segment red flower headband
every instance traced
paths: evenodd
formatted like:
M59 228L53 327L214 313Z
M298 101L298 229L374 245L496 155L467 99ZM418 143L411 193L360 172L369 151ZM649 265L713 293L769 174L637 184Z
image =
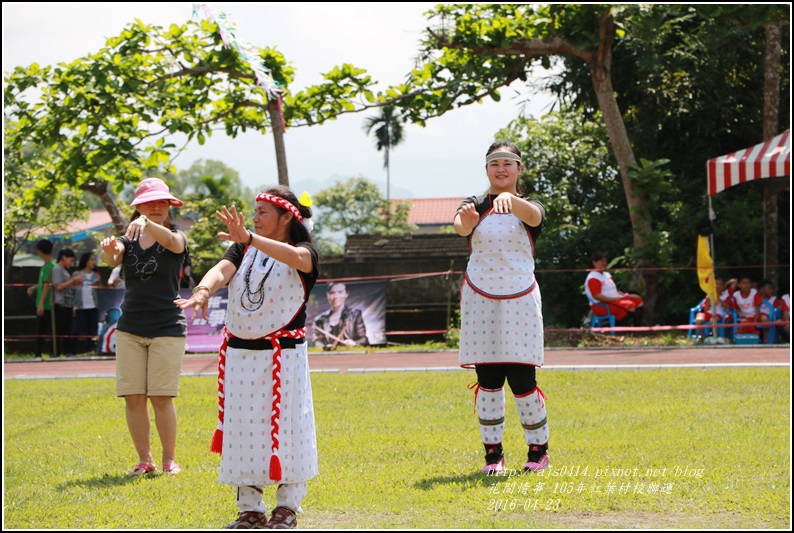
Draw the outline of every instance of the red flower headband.
M256 196L256 202L263 201L268 202L291 212L298 221L302 223L303 218L298 208L284 198L266 193L261 193Z

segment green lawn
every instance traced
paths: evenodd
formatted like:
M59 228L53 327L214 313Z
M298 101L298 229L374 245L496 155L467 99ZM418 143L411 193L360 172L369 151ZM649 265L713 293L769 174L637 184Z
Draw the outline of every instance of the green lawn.
M552 470L545 476L486 477L479 473L482 454L471 392L465 387L475 376L469 372L423 372L313 375L321 474L312 481L299 526L307 528L790 528L790 368L737 368L700 370L542 371L539 376L547 401L551 432ZM179 475L130 480L123 476L137 460L124 421L123 401L114 396L114 381L109 379L5 381L4 399L4 528L220 528L236 515L233 489L216 483L219 458L207 450L216 419L216 379L184 377L177 405L179 417L178 459L185 470ZM525 460L525 447L512 398L509 393L505 442L508 469L519 469ZM265 488L267 505L274 503L274 488ZM154 457L159 460L160 446L154 434Z

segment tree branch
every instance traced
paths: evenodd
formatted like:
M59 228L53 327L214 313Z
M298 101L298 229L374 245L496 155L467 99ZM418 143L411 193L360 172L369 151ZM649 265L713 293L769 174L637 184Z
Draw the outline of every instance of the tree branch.
M594 59L594 53L592 49L577 49L571 41L557 37L546 39L517 40L512 42L511 46L504 48L486 45L476 48L470 46L464 43L456 43L445 35L438 34L428 27L427 32L435 39L439 47L446 48L465 50L479 56L510 55L519 55L530 58L554 54L566 54L579 58L588 63Z

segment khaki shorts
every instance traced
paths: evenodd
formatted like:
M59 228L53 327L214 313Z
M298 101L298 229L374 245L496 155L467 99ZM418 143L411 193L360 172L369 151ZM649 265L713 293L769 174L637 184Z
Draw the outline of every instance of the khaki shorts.
M165 337L147 338L116 330L116 379L118 396L142 394L149 396L165 396L174 397L178 396L181 365L186 343L185 337Z

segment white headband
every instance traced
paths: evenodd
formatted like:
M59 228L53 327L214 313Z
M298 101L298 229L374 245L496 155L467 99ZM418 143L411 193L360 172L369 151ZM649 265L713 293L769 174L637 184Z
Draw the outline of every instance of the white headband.
M521 163L521 158L516 154L511 152L505 151L496 151L491 153L486 156L486 164L496 159L506 159L516 161Z

